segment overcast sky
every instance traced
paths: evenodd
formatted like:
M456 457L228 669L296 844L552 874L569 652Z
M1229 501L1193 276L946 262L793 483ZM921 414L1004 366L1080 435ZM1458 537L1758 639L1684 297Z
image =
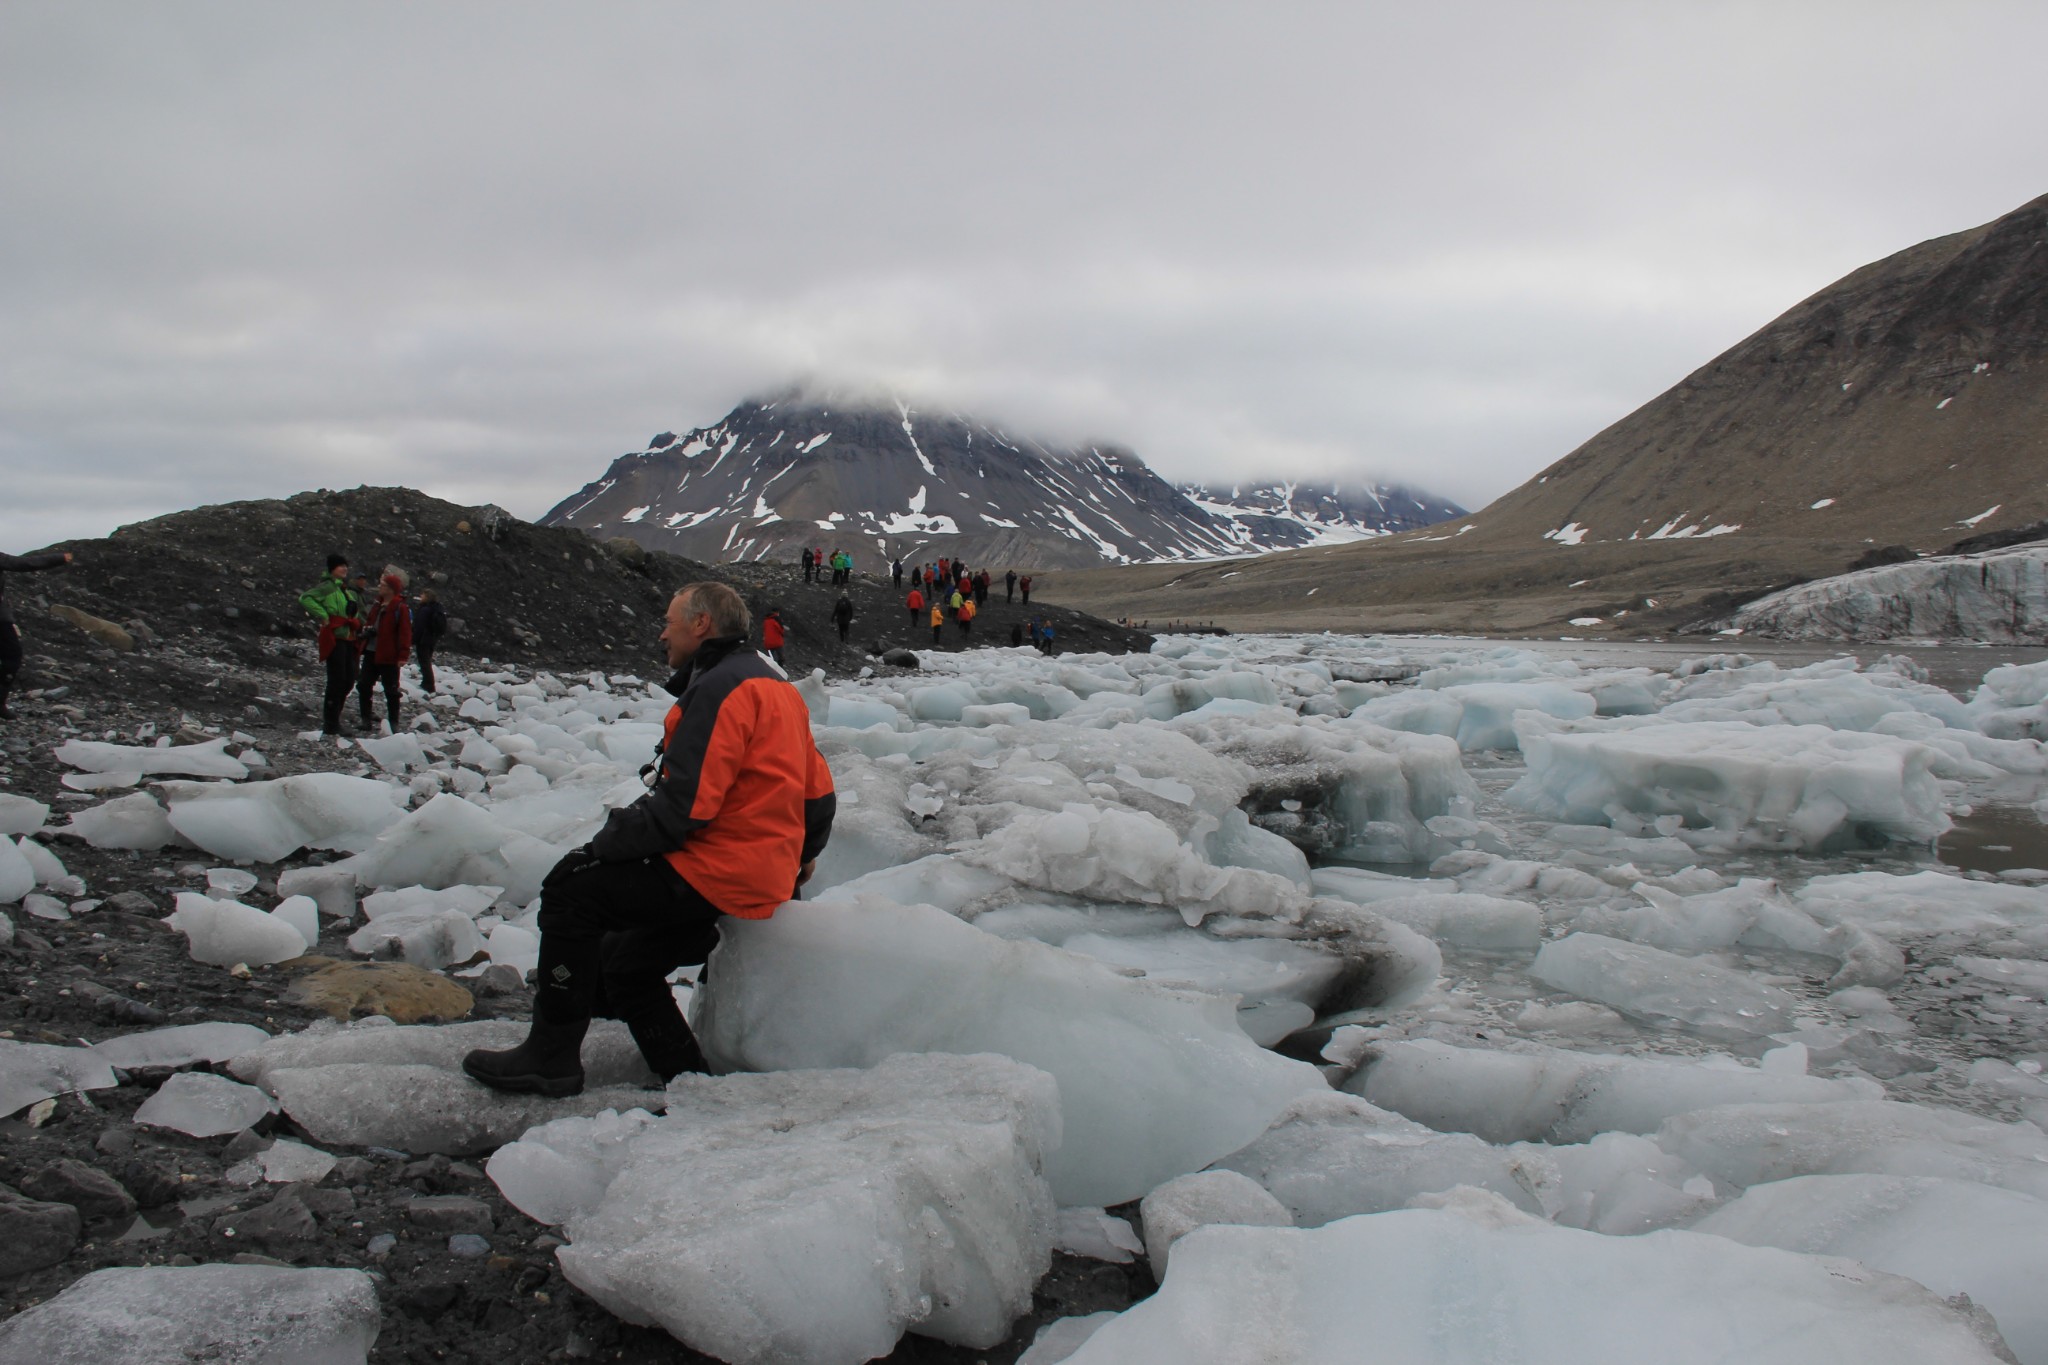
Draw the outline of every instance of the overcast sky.
M1023 431L1125 442L1170 478L1379 474L1478 505L1508 490L1798 300L1867 260L2001 215L2048 189L2041 79L2048 4L1413 4L887 3L128 3L6 1L0 26L0 549L16 551L201 503L371 482L537 515L656 431L713 423L743 396L794 380L888 385L925 405L984 413Z

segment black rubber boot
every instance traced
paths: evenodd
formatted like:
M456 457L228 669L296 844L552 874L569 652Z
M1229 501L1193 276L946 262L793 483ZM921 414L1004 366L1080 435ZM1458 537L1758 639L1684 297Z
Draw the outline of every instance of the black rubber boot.
M590 1022L586 1019L564 1023L551 1023L535 1018L527 1039L517 1047L503 1051L472 1050L463 1060L463 1070L472 1078L496 1090L561 1097L582 1093L585 1074L580 1059L580 1048Z
M693 1032L677 1008L672 1006L666 1011L641 1011L626 1020L631 1034L648 1065L664 1084L683 1073L710 1074L711 1068Z

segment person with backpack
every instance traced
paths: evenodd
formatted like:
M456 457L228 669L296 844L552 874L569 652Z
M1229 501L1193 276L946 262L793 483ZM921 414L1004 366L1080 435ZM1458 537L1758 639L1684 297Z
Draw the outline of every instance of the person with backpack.
M802 551L800 559L803 576L803 581L807 583L812 581L815 567L815 558L812 550L807 546Z
M357 689L362 727L367 733L373 726L374 693L380 684L384 691L388 718L381 731L386 734L397 733L400 720L400 668L409 658L413 640L412 618L404 597L405 579L396 569L387 569L379 583L376 601L365 614L357 642L361 655Z
M439 642L447 630L448 617L434 590L426 589L419 594L417 607L413 614L414 650L422 681L423 690L431 695L436 691L433 658Z
M327 574L314 586L296 600L318 624L317 654L326 666L326 685L323 700L322 737L337 737L341 732L341 712L357 681L358 654L354 636L360 626L361 600L350 584L350 565L346 556L335 552L327 557Z
M911 627L914 629L918 623L926 602L925 595L914 585L906 597L906 606L909 614Z
M832 610L832 617L837 627L841 643L848 642L850 626L855 614L854 607L848 595L842 591Z
M972 579L974 598L978 608L985 605L991 582L991 575L984 569L977 572Z
M786 640L786 633L778 609L770 609L762 621L762 637L764 649L778 665L786 662L783 652Z
M972 597L967 597L958 610L958 623L963 637L970 637L973 621L977 613L977 605Z
M1022 622L1013 623L1011 631L1011 647L1019 647L1023 646L1025 628Z
M959 588L956 585L947 600L948 610L957 618L965 599Z
M13 719L8 703L10 693L23 668L25 657L12 609L5 596L5 576L0 574L0 720ZM74 561L73 552L64 551L28 556L0 555L0 570L12 572L36 572L59 568Z
M1019 586L1021 593L1023 605L1029 605L1033 579L1030 575L1025 575L1019 581Z
M944 615L939 604L934 602L930 609L929 616L929 622L932 633L932 639L934 647L942 645L942 632L944 620Z
M904 565L899 555L892 563L892 587L900 592L904 575Z
M1055 654L1055 628L1048 617L1041 626L1041 651L1050 657Z
M1016 571L1012 569L1005 574L1006 592L1006 602L1014 602L1018 578Z

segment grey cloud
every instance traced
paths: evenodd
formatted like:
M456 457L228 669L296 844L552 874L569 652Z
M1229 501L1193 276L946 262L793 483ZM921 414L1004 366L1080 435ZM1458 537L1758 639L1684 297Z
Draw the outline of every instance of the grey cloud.
M2000 214L2043 190L2034 67L2048 12L2014 5L1461 6L617 4L265 5L17 3L0 10L0 407L0 546L17 549L183 505L392 480L533 515L655 430L715 420L739 397L798 378L893 387L923 404L982 410L1020 429L1132 444L1168 476L1376 472L1478 504L1512 486L1787 306L1868 259Z

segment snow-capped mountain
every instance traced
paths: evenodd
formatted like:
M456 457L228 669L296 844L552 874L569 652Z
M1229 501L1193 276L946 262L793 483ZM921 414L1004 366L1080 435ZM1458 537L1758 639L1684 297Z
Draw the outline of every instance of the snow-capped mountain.
M1422 527L1465 515L1467 510L1445 499L1406 486L1380 483L1307 483L1288 480L1260 486L1182 483L1176 487L1200 508L1232 523L1248 548L1271 549L1313 544L1333 544Z
M1045 567L1207 559L1301 546L1329 536L1383 529L1360 521L1352 499L1324 503L1304 487L1285 496L1259 489L1242 503L1211 496L1199 504L1161 478L1130 450L1112 445L1051 446L964 415L787 394L741 403L719 423L684 434L660 433L645 449L618 457L602 477L547 512L541 524L576 526L601 537L626 536L648 547L706 561L797 558L804 546L847 550L866 566L881 558L924 559L944 555L992 566Z

